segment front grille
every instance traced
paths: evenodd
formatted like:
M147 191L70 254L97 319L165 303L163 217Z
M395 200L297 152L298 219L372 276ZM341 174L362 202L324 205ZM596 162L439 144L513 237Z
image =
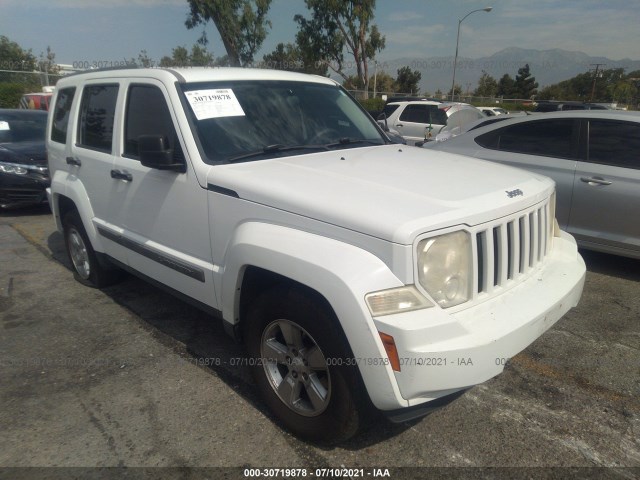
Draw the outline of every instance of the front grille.
M542 262L550 250L552 229L549 219L549 205L548 201L541 205L537 205L527 211L518 213L491 223L482 225L479 230L475 230L475 246L476 250L475 261L474 298L491 294L517 281L526 276Z

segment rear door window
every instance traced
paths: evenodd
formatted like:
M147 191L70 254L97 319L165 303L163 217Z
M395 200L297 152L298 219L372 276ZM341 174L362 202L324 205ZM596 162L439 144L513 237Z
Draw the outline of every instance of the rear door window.
M112 148L113 130L116 104L118 93L118 84L111 84L109 85L89 85L84 88L80 112L79 133L79 146L106 152L111 152Z
M640 123L608 120L589 120L589 135L588 158L589 162L628 168L640 169Z
M571 119L555 119L553 120L529 121L498 129L479 136L475 139L476 143L486 148L517 153L563 158L571 158L575 157L574 148L574 127L575 121Z
M75 92L75 87L60 90L58 93L52 121L51 140L60 143L65 144L66 142L69 119L70 112Z

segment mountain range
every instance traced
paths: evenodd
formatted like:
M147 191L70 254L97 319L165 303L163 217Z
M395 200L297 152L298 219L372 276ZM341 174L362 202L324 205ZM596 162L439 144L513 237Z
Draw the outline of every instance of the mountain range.
M514 79L519 68L529 63L531 73L539 84L539 89L573 77L579 74L595 69L595 64L600 64L600 69L624 68L626 73L640 69L640 60L623 59L615 60L604 57L594 57L582 52L569 51L560 49L544 50L526 49L511 47L499 51L490 56L473 59L459 56L456 71L456 84L460 85L464 92L474 90L483 70L498 80L506 73ZM428 92L432 94L439 89L443 92L451 90L454 56L449 57L407 57L378 61L377 71L384 71L395 77L398 69L406 65L422 74L420 86L422 92ZM370 72L375 69L370 67Z

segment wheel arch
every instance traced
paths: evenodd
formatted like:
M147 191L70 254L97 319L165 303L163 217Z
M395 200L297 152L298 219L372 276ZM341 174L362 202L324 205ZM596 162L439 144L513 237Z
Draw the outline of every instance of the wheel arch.
M248 304L262 292L281 283L299 286L327 306L338 322L338 326L344 334L355 358L381 357L386 354L364 299L365 295L370 292L404 285L380 259L365 250L341 241L278 225L247 222L237 229L227 249L221 289L223 319L236 333L240 333ZM380 370L368 366L361 362L359 369L370 397L376 407L384 409L398 408L407 404L398 391L393 373L389 367L385 375L380 376Z
M92 221L94 217L94 212L89 199L90 198L81 182L77 181L71 182L60 176L67 172L57 172L52 179L52 198L53 204L51 207L56 223L58 229L61 233L63 229L62 223L65 215L75 209L79 214L86 232L93 247L96 252L104 252L102 242Z

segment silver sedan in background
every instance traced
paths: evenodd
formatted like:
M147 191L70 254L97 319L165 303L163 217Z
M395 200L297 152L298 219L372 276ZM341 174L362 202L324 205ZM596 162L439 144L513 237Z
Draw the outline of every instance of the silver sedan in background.
M557 185L557 218L561 228L574 235L581 247L640 259L640 112L604 111L592 110L549 113L506 120L472 130L445 141L426 143L425 147L507 164L540 173L554 179Z

